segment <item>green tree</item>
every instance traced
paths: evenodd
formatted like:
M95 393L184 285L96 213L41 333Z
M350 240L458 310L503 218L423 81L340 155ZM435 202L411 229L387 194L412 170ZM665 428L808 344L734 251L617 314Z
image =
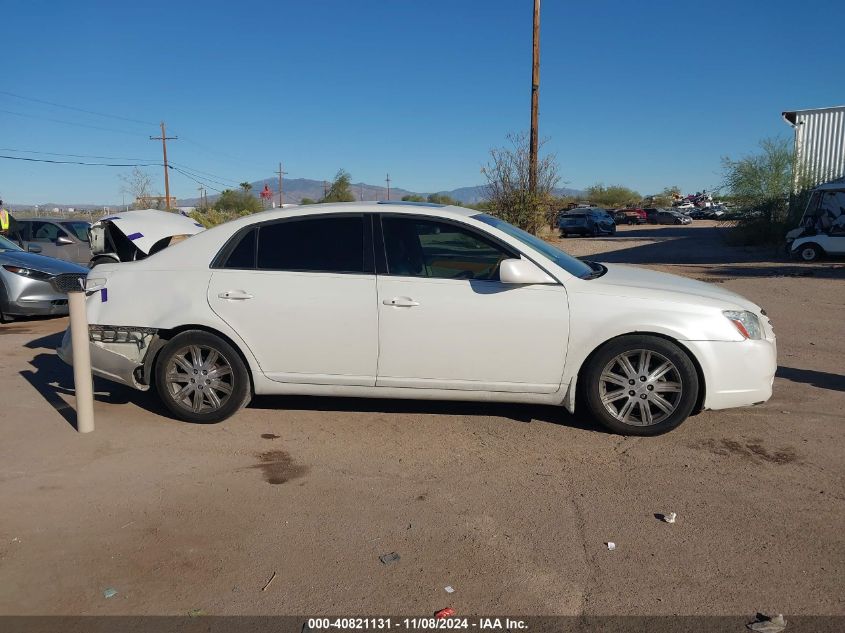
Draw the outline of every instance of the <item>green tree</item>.
M252 187L251 183L247 182L243 182L239 184L240 188L246 193L248 193L252 188Z
M213 208L218 211L239 213L243 212L250 213L254 213L262 210L263 208L261 201L247 191L227 190L223 191L215 202Z
M307 197L305 197L301 199L300 204L302 205L306 205L315 204L316 202L315 200Z
M801 193L793 196L793 152L787 140L780 138L770 138L760 141L760 152L737 160L725 156L722 160L724 186L732 200L738 207L741 218L738 223L737 241L744 243L778 242L783 238L783 234L802 212L806 197ZM797 189L802 193L808 189L800 181Z
M351 202L356 200L351 188L351 178L350 174L341 168L337 173L327 193L321 202Z
M427 200L424 197L416 194L406 195L401 198L402 201L417 202L424 202Z
M456 200L445 194L434 193L427 196L427 202L437 204L460 206L462 204Z
M602 207L612 208L619 207L639 202L642 198L639 193L627 187L620 185L614 185L606 186L601 183L597 183L589 187L585 190L585 194L590 202Z

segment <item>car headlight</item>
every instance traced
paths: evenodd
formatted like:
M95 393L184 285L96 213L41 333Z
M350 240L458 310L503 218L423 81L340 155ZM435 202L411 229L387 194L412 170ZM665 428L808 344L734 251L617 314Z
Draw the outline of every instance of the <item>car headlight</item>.
M51 275L47 273L33 269L19 267L11 265L3 265L3 268L8 271L21 276L39 280L46 280L51 278Z
M722 313L734 326L745 339L758 340L762 339L762 329L759 318L753 312L747 311L733 311L727 310Z

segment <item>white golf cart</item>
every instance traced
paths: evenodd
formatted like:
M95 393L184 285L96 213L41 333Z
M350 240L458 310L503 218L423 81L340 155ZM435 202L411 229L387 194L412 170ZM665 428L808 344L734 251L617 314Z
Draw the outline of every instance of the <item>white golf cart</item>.
M786 236L787 249L791 256L806 262L811 262L825 256L845 256L845 177L819 186L814 189L798 227L788 232Z

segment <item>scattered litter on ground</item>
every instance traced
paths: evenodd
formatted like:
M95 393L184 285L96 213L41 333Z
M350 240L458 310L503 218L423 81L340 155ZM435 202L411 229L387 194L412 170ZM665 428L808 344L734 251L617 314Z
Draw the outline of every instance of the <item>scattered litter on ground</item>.
M452 607L448 607L435 612L434 617L437 619L444 619L456 616L456 612Z
M613 542L606 542L607 549L610 551L612 551L616 549L616 544Z
M786 628L787 623L782 614L770 617L758 613L755 621L746 625L748 629L762 633L778 633Z
M399 560L400 560L400 555L396 552L391 552L391 553L379 556L379 561L380 560L382 564L387 565Z
M19 537L14 537L11 541L11 543L20 542L20 541Z
M454 593L455 589L451 586L447 586L444 588L447 593Z
M266 591L277 575L275 571L274 571L272 575L265 585L263 586L262 591Z
M665 513L657 515L660 520L666 523L672 524L676 522L677 514L674 512L668 512L670 513Z
M119 529L123 529L135 523L137 521L132 521L120 527L122 528Z
M117 589L111 588L106 588L103 592L103 596L108 599L113 597L117 595L118 593Z
M188 617L196 617L205 616L208 614L202 609L192 609L187 613Z

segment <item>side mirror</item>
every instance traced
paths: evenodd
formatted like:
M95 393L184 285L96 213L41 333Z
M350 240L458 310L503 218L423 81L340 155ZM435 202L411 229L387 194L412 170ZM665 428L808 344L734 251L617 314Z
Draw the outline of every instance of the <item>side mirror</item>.
M34 244L30 244L26 247L28 252L37 254L42 252L42 248L40 245Z
M70 245L74 243L73 240L66 236L58 236L56 240L56 244L59 245Z
M506 259L501 262L499 272L500 282L510 284L554 284L558 282L529 260L523 259Z

